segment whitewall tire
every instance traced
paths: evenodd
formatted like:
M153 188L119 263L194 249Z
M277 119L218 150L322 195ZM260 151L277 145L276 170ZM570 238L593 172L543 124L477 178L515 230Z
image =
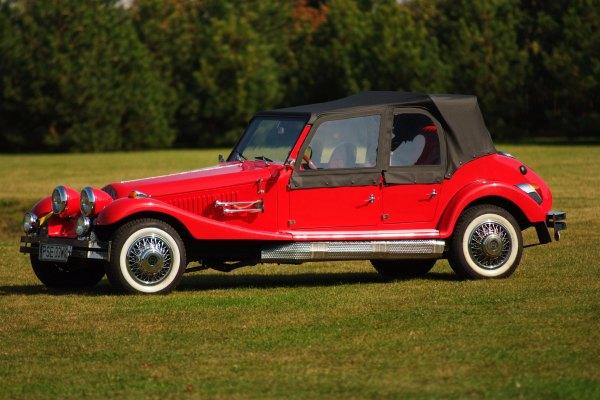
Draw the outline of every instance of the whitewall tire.
M503 278L511 275L517 267L521 258L523 247L522 235L519 225L511 214L504 209L493 205L478 205L468 209L462 214L457 223L450 247L449 261L452 268L459 276L467 278Z
M117 288L128 292L139 293L165 293L174 289L178 284L186 267L186 256L185 247L181 238L175 229L163 221L154 219L140 219L128 223L120 227L114 234L111 249L111 260L107 275L111 284Z

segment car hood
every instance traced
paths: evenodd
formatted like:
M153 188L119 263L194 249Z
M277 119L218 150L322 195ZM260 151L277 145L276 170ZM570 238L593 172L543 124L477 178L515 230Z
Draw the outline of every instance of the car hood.
M133 191L138 191L155 198L175 194L201 191L218 188L235 186L263 179L268 179L284 167L280 165L267 163L263 161L225 162L217 166L185 172L108 184L104 189L115 198L127 197Z

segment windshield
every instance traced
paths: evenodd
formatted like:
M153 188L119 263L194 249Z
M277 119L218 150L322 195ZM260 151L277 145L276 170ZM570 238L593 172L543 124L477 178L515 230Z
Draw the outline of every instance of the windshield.
M253 118L247 128L242 138L229 157L229 161L244 160L253 160L255 159L282 163L286 161L289 154L306 122L306 118L302 117L275 117L265 116Z

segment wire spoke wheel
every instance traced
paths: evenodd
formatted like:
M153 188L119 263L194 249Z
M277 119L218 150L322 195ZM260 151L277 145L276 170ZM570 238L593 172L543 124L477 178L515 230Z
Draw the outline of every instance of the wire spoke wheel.
M506 210L498 206L490 204L481 204L470 207L464 211L457 222L449 248L448 257L451 266L460 278L477 279L505 278L511 275L520 263L523 247L523 241L520 226L513 215Z
M110 261L107 271L107 276L112 286L116 289L131 293L139 293L152 294L167 293L174 289L179 283L187 265L185 250L185 245L179 234L172 226L161 220L150 218L143 218L133 220L121 226L113 233L112 238Z
M145 285L154 285L162 281L168 275L172 265L173 251L167 242L158 235L152 234L152 235L140 237L129 246L126 257L127 263L127 269L132 278L138 282Z
M511 253L512 247L511 237L506 227L495 221L490 220L482 223L474 228L470 233L468 247L470 255L473 261L482 268L489 270L493 270L502 266L508 259Z

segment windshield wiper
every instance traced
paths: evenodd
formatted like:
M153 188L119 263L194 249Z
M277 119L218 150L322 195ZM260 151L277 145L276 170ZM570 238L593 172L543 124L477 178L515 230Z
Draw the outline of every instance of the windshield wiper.
M262 160L266 162L273 162L273 160L263 155L259 156L254 157L255 160Z

